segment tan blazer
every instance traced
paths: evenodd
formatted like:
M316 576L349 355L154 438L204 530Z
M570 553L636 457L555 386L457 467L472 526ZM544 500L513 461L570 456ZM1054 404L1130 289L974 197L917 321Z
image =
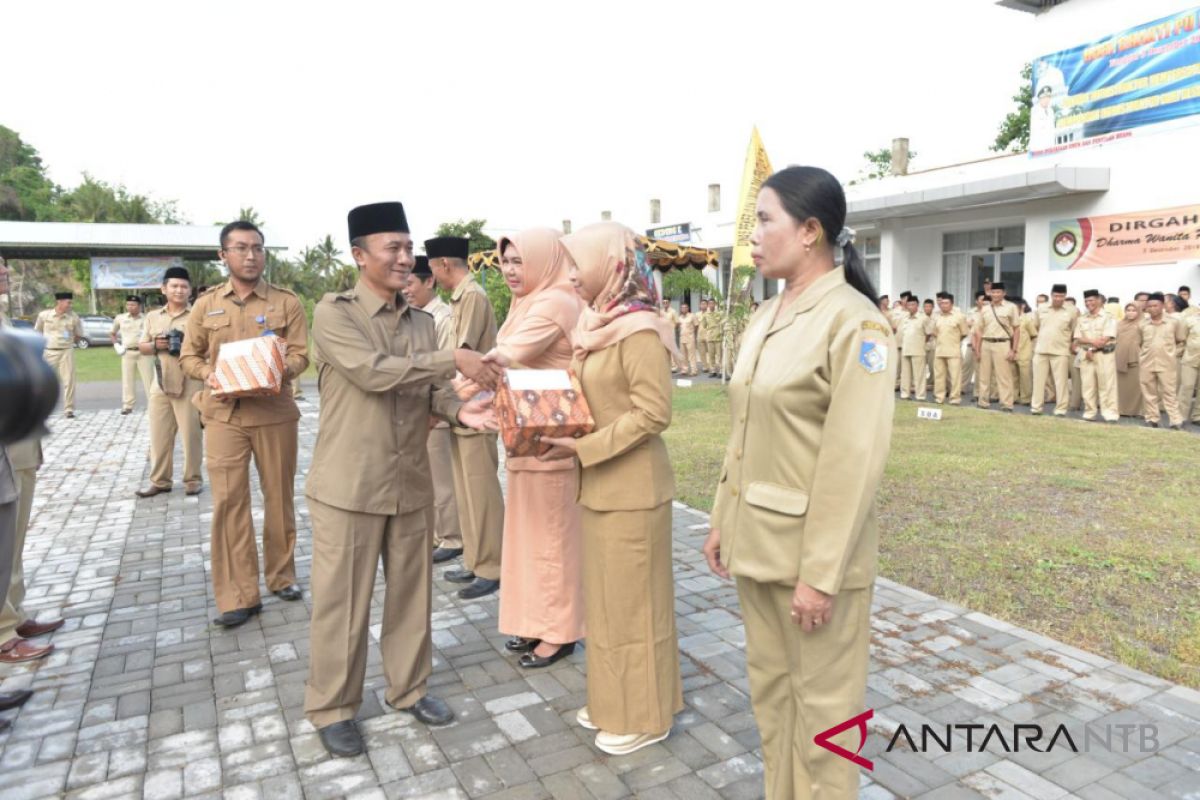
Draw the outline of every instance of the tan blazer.
M594 511L624 511L653 509L672 499L675 493L674 476L666 446L660 435L670 424L672 414L670 356L656 332L643 330L606 349L590 353L583 363L573 361L572 368L578 376L596 423L596 430L577 441L577 452L582 467L579 503Z
M875 578L878 538L875 500L889 451L893 413L895 341L888 321L868 299L845 282L843 269L837 268L817 280L776 318L780 296L768 300L750 323L729 387L733 429L712 513L712 524L721 531L721 558L731 573L762 582L805 583L828 594L869 586Z

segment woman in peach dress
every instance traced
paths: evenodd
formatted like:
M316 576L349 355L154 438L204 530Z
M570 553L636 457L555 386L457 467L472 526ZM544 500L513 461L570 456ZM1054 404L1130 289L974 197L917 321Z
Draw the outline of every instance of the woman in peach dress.
M577 499L579 474L572 460L540 460L535 457L512 457L506 460L507 482L499 607L499 630L512 636L505 645L509 651L522 653L520 666L531 669L547 666L575 651L575 642L584 637L581 518ZM571 335L583 307L568 279L566 257L558 232L550 229L531 229L498 241L502 272L514 298L490 358L507 366L540 369L567 369L572 357Z

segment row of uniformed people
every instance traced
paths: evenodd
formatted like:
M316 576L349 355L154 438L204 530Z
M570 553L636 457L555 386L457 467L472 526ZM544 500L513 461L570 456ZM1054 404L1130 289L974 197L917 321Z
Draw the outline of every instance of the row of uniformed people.
M672 371L692 376L703 374L714 377L730 373L748 321L748 315L728 315L716 300L701 299L698 312L692 313L689 303L681 303L679 312L675 310L668 299L662 299L662 308L664 315L674 328L679 354L672 357ZM750 316L757 310L758 303L751 303Z
M1196 403L1197 375L1200 370L1200 315L1188 302L1188 288L1182 286L1179 295L1142 293L1123 309L1093 289L1085 293L1085 312L1081 314L1061 283L1054 286L1051 295L1039 296L1036 310L1018 298L1015 303L1004 298L1003 283L990 286L991 298L977 293L975 310L964 316L947 293L939 293L937 311L928 300L922 314L913 295L889 313L902 352L899 385L901 399L925 399L927 380L931 379L936 402L943 402L947 392L956 405L969 378L961 367L966 360L979 363L979 372L976 395L978 404L985 408L998 397L1006 411L1016 403L1031 405L1032 414L1040 414L1047 399L1055 402L1056 416L1083 407L1085 419L1117 420L1119 416L1144 416L1148 425L1158 426L1165 411L1169 426L1179 428L1185 420L1200 421L1200 404ZM931 346L939 352L931 369L925 366ZM962 357L955 356L956 341L961 340Z

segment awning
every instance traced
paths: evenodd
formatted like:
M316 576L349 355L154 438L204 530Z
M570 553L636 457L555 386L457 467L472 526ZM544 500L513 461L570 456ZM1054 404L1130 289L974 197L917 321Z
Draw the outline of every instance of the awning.
M1108 191L1110 170L1106 167L1051 166L1039 168L1025 159L1021 159L1028 168L1009 163L1008 170L985 176L973 177L968 170L942 170L887 179L878 186L863 186L872 195L856 197L853 190L849 193L847 223L852 226L873 221L909 217L995 205L1021 202L1084 193ZM893 187L893 192L875 190Z
M720 258L718 251L659 240L654 240L639 235L638 240L646 247L647 259L655 269L666 272L678 267L718 267ZM471 270L476 271L482 268L500 269L499 259L496 249L474 253L469 256L468 263Z
M9 259L79 259L93 257L171 256L194 260L217 260L221 226L194 225L106 223L0 221L0 256ZM287 247L269 244L273 239L264 231L268 249L279 252Z

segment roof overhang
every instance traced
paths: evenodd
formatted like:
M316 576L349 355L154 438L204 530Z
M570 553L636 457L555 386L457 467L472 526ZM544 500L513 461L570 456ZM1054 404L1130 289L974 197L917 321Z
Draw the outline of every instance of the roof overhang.
M0 256L9 259L80 259L94 257L166 256L197 260L214 260L218 258L220 226L149 224L0 221ZM287 248L279 245L266 245L276 252Z
M957 182L851 200L848 204L847 222L851 224L948 212L981 207L1030 201L1076 194L1103 192L1109 189L1109 167L1077 167L1056 165L1050 167ZM898 179L897 188L901 188L903 179Z
M1030 13L1039 14L1049 9L1066 1L1067 0L997 0L996 4L1002 7Z

